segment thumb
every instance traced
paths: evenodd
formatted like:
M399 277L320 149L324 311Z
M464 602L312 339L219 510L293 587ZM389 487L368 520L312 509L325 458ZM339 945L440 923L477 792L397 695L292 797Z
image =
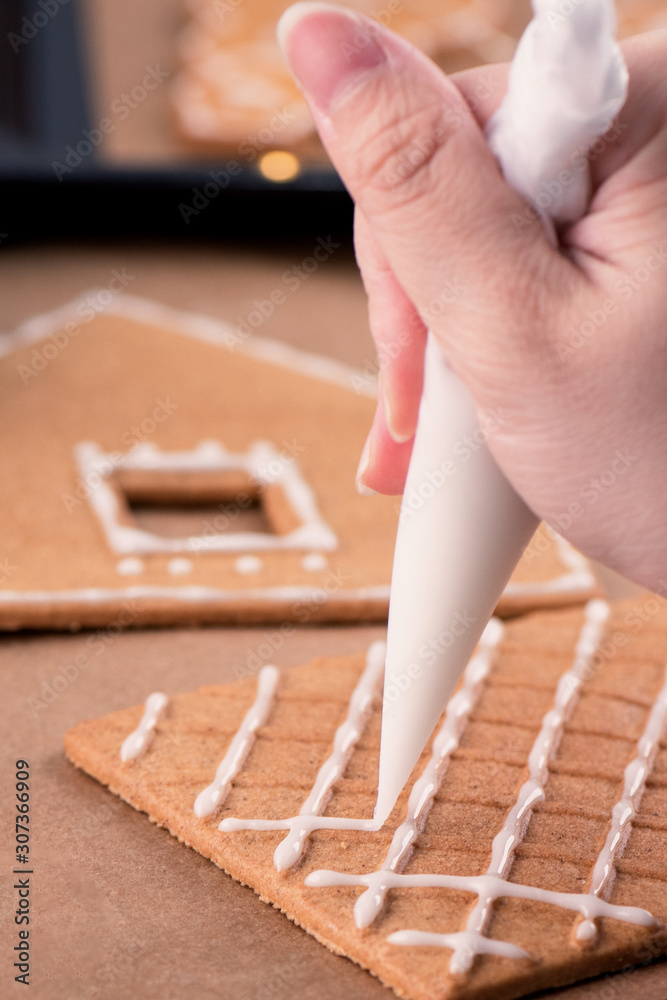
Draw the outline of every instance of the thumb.
M538 284L544 277L544 257L562 266L564 260L550 246L540 221L526 212L526 202L506 183L477 121L458 88L431 61L402 39L362 15L323 3L298 3L286 11L279 24L279 39L292 70L308 100L327 151L357 205L365 215L394 274L427 326L438 335L450 361L465 379L469 352L465 340L479 337L481 316L487 349L495 330L506 357L508 349L507 328L518 272L523 286L534 276ZM520 338L521 323L512 322L515 337Z

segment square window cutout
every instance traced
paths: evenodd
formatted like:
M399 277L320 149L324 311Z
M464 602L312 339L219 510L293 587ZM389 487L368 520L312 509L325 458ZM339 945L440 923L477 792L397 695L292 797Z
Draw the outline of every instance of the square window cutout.
M205 441L190 451L162 451L153 444L138 444L125 454L107 453L96 444L84 441L76 446L75 453L88 501L97 515L112 551L126 556L152 553L221 552L235 553L280 550L331 550L337 547L337 537L319 513L313 491L303 477L294 458L280 453L270 442L254 441L246 452L230 453L217 441Z

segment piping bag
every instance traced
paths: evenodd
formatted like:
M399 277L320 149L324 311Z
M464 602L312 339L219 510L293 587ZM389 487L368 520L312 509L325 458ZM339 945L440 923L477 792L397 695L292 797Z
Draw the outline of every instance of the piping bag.
M374 816L376 826L384 823L408 779L482 633L513 570L539 521L502 474L485 443L490 429L479 425L472 398L445 360L433 336L429 332L425 356L424 387L398 527L390 594L377 804ZM612 0L581 0L565 6L561 0L533 0L533 18L520 40L510 71L506 97L488 124L486 136L507 181L533 205L537 216L521 217L522 224L543 224L556 247L555 224L574 221L585 213L590 193L588 166L584 158L592 143L608 129L627 96L627 70L615 40L615 13Z

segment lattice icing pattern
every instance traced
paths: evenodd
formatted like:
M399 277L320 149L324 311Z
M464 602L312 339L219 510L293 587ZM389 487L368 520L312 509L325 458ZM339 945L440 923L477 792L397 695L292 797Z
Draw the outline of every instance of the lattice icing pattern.
M292 867L302 857L308 837L317 829L356 829L373 830L374 824L349 818L327 818L322 815L334 784L342 777L349 759L360 737L374 697L383 676L385 647L383 643L376 643L369 648L365 668L352 694L347 715L335 733L332 752L322 765L311 790L297 815L282 820L247 820L230 817L221 822L219 829L226 831L249 829L264 831L275 830L287 830L288 834L275 850L274 863L279 871Z
M464 930L453 934L436 934L410 930L396 932L390 936L389 941L401 945L437 945L452 949L451 971L458 974L468 971L476 954L491 953L517 958L528 958L527 953L508 942L489 941L485 934L491 915L494 901L505 894L578 910L586 919L577 930L577 938L590 940L596 935L595 916L608 916L634 923L652 925L654 919L647 911L634 908L609 906L600 897L606 881L613 877L614 859L621 843L620 826L626 827L634 813L630 797L633 793L640 797L648 767L649 755L654 748L665 717L667 689L663 687L639 746L645 746L640 762L629 765L629 791L614 809L610 833L595 866L592 892L587 894L555 893L529 886L510 885L507 880L516 846L520 843L535 804L544 800L549 761L557 748L565 724L591 667L608 613L608 606L596 600L587 606L585 622L577 645L573 666L560 678L553 706L545 716L528 759L529 777L522 785L515 803L493 841L491 863L482 878L453 878L445 876L432 882L423 876L404 876L400 883L395 877L389 881L389 885L422 886L436 885L476 892L479 899L468 916ZM345 884L338 873L315 872L308 877L311 885Z
M382 910L393 874L399 872L409 857L414 843L422 830L452 753L458 746L459 740L489 672L493 655L502 635L502 625L493 618L483 633L479 649L466 668L461 689L454 694L447 707L444 720L434 740L431 755L422 773L413 785L408 802L406 818L395 831L389 850L379 871L370 876L366 890L356 901L354 915L357 926L363 928L369 926ZM316 872L307 877L306 885L328 884L322 872Z
M609 941L652 941L667 913L667 868L659 869L659 835L667 820L667 752L662 746L667 719L667 613L655 598L622 612L594 600L583 609L546 613L504 623L492 620L408 788L385 826L379 831L372 820L373 769L376 764L383 645L334 669L326 659L312 669L296 668L280 675L271 667L238 685L177 697L157 723L150 748L138 759L121 763L119 747L137 723L118 722L105 761L86 767L175 833L280 906L319 938L350 955L406 996L471 997L501 978L507 997L563 981L562 955L579 970L572 978L613 966ZM548 979L540 941L508 924L513 907L538 906L530 916L560 943L558 979ZM159 796L144 804L133 787L170 759L180 778L173 805L163 808ZM544 829L568 811L566 842L553 850ZM202 707L190 740L177 724L189 705ZM286 735L285 717L300 721L300 737ZM219 753L211 749L216 717L220 725ZM491 769L493 784L479 785L481 772ZM639 654L631 649L636 632L643 632ZM484 812L484 827L474 834L478 814ZM562 914L552 926L543 913ZM645 838L654 848L642 855Z

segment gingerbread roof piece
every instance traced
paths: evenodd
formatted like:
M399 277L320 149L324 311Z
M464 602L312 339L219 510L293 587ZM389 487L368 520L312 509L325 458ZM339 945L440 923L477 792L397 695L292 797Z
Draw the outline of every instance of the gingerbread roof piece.
M351 957L409 1000L506 1000L654 958L666 951L667 865L664 836L667 820L667 603L649 595L613 608L598 599L576 609L537 613L504 623L493 619L388 822L379 831L372 820L377 785L383 645L376 642L365 655L320 660L281 672L265 666L257 677L169 698L156 692L143 705L79 724L66 735L65 748L72 761L284 912L331 949Z
M394 497L359 497L354 486L355 469L374 411L372 379L334 361L310 355L203 317L177 312L135 297L118 295L109 306L98 292L30 322L4 339L0 373L2 383L3 467L8 471L0 499L0 552L4 561L0 590L0 628L66 628L212 622L379 620L386 615L399 501ZM500 610L510 614L529 606L578 601L590 596L595 585L586 561L544 533L534 540Z

